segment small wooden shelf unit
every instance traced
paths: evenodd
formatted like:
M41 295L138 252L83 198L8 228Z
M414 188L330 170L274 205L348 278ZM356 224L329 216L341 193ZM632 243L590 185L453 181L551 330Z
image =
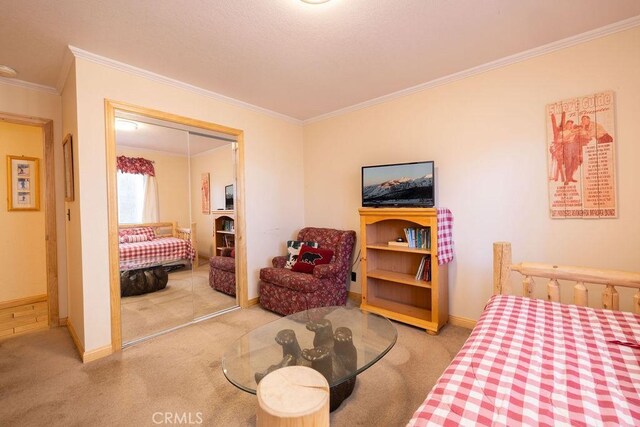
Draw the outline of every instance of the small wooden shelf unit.
M213 217L213 243L215 251L215 255L220 255L223 249L233 247L235 246L235 212L232 210L219 210L215 211L212 211ZM225 230L225 223L229 224L229 220L232 226L232 230Z
M431 333L437 333L448 320L448 279L447 264L439 266L437 262L437 213L435 208L359 208L361 229L361 272L362 300L360 308L395 320L422 328ZM387 243L400 237L405 238L404 228L431 228L431 240L430 249L418 249L399 246L391 246ZM431 281L417 280L415 276L423 256L431 256Z

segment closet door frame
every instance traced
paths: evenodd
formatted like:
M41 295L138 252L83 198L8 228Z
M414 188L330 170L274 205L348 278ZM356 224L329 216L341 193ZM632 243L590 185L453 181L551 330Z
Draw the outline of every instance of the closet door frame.
M116 156L115 119L117 111L141 115L151 118L225 134L237 139L234 149L236 172L236 281L238 300L238 304L242 309L249 306L247 286L245 216L244 183L244 134L243 130L233 128L213 123L122 102L105 99L105 110L106 149L108 196L108 219L110 292L111 338L112 353L122 350L121 318L118 234L117 191L116 172L117 174Z

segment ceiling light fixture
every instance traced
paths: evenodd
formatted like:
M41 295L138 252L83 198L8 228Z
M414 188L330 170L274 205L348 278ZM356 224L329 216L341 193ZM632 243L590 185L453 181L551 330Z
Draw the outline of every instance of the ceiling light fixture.
M10 78L15 78L18 74L16 70L8 66L4 65L0 65L0 76Z
M319 4L328 2L330 0L300 0L302 1L309 4Z
M131 121L125 120L118 118L116 118L115 125L116 130L129 131L134 131L138 129L138 123Z

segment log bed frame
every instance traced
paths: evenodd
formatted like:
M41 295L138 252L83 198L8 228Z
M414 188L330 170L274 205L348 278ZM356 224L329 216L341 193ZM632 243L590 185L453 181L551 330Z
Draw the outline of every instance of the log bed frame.
M534 283L533 276L548 279L547 288L547 300L556 302L560 302L559 280L567 280L576 282L573 289L573 304L581 306L588 306L588 291L584 283L605 285L602 295L602 305L603 309L619 310L619 296L615 286L637 289L633 299L633 310L634 314L640 314L640 273L570 266L566 266L537 263L526 263L512 264L511 247L510 242L495 242L493 246L493 294L511 294L510 272L515 271L525 276L522 283L523 291L523 296L531 298L533 293Z
M119 224L118 226L119 230L131 228L146 227L150 227L158 237L175 237L184 240L189 240L194 251L197 251L196 230L196 223L191 223L191 228L187 228L177 227L177 222L172 222L143 223L137 224Z

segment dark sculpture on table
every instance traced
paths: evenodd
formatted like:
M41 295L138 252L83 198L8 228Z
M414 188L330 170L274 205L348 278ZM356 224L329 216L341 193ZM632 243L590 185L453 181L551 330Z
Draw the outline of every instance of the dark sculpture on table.
M275 338L276 342L282 346L283 352L283 358L279 363L270 366L264 371L255 373L256 384L269 373L282 367L297 365L308 366L320 372L331 385L333 378L341 378L357 370L357 351L353 343L352 331L346 327L340 327L333 332L332 323L327 319L321 319L317 321L309 321L306 326L307 330L314 332L313 348L301 350L294 331L290 329L280 330ZM353 391L356 379L355 374L351 379L330 387L330 410L334 411Z

